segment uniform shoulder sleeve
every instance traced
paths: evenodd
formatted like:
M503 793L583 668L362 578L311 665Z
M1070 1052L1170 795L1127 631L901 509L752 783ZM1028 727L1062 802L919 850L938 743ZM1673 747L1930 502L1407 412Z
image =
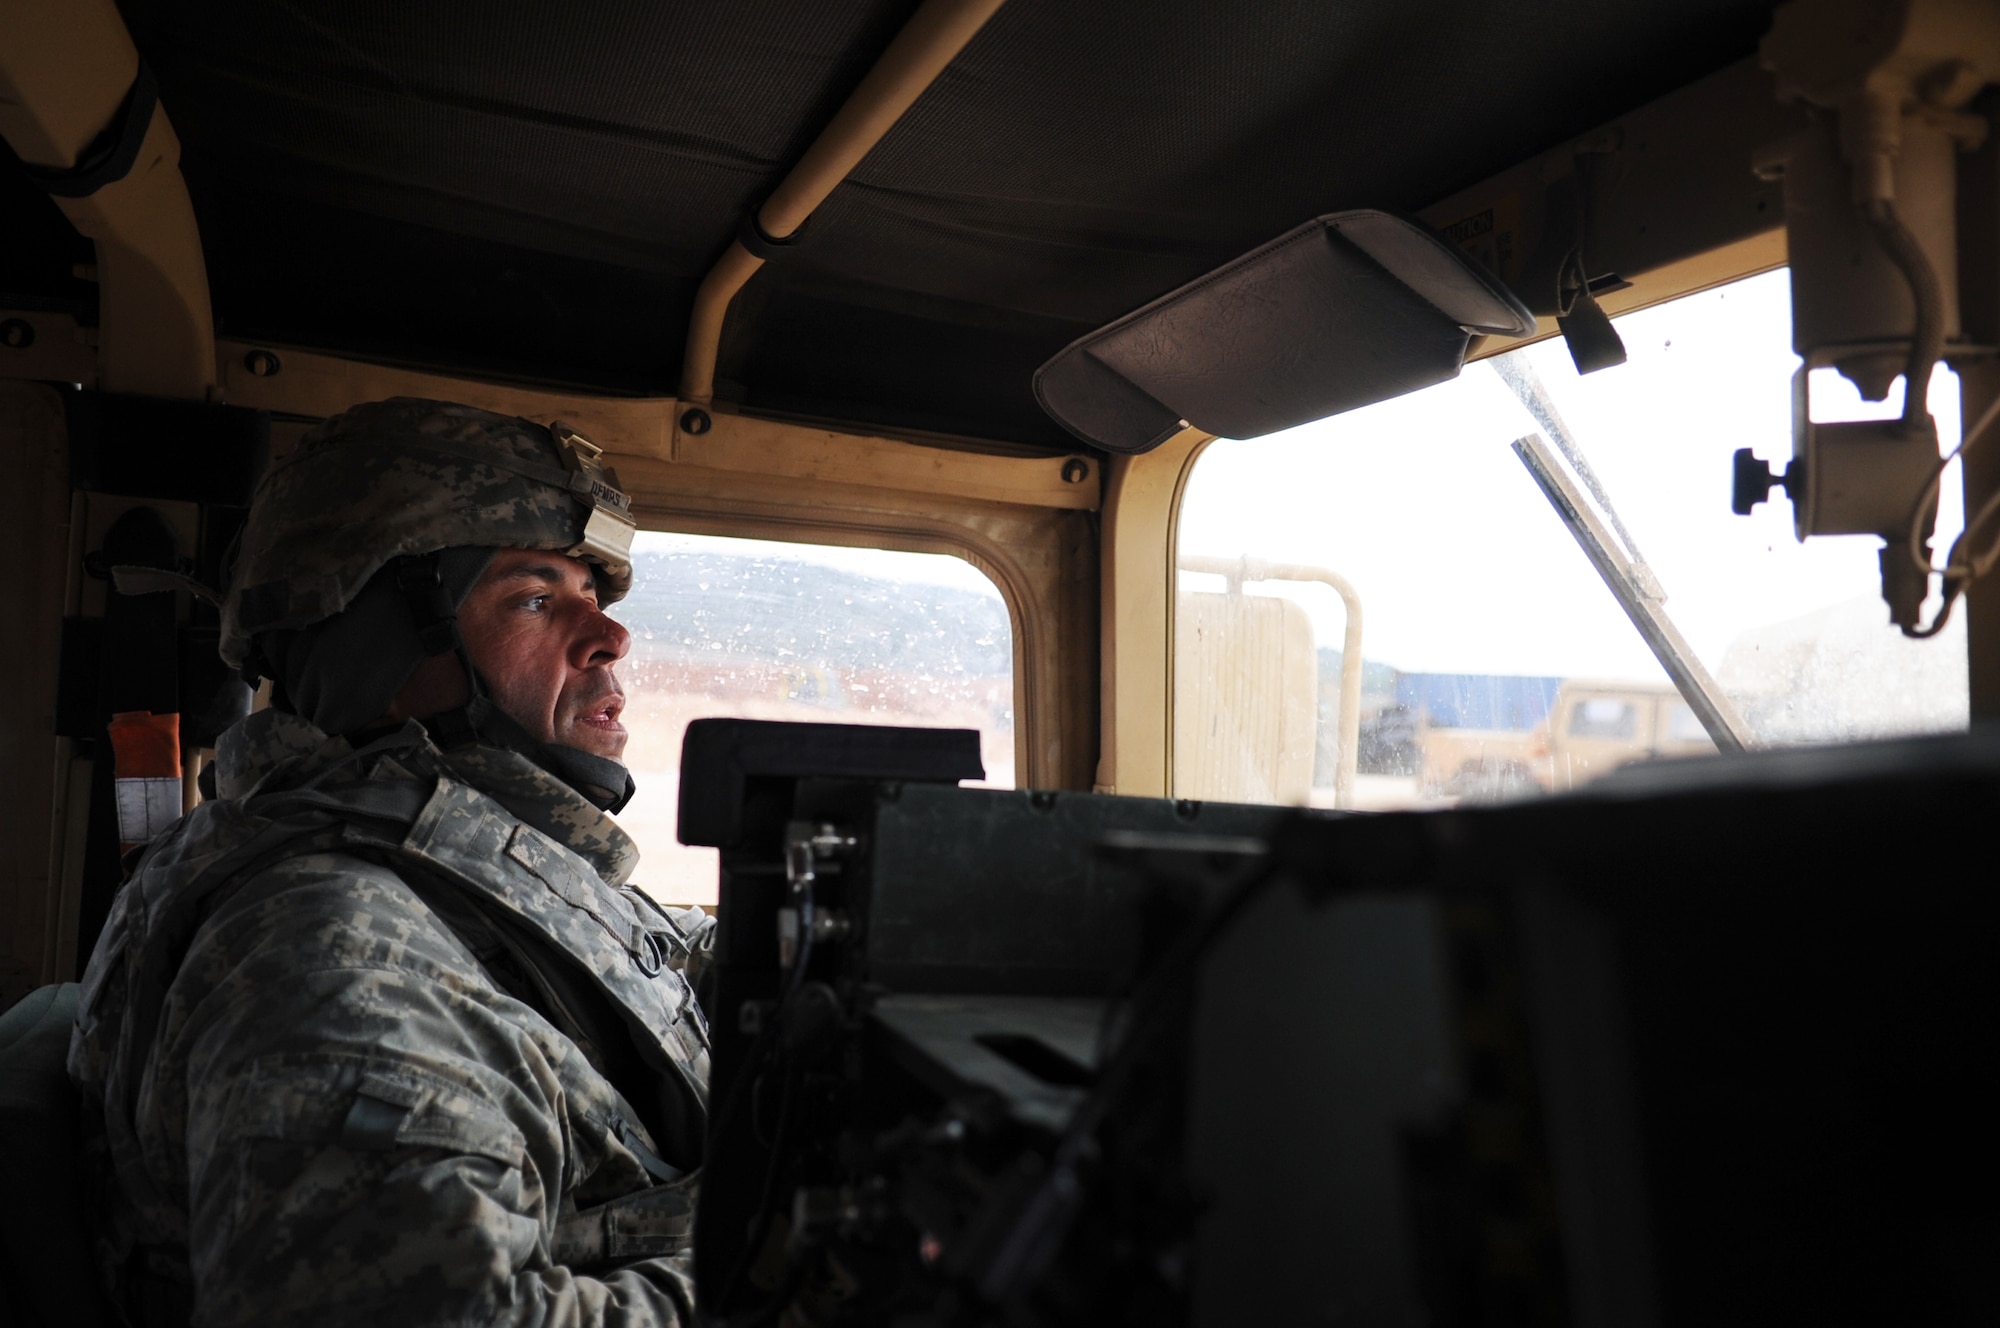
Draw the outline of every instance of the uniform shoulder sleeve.
M198 1316L204 1324L317 1323L670 1325L693 1322L692 1282L684 1258L643 1259L590 1276L556 1262L551 1250L551 1202L522 1131L495 1105L407 1062L334 1056L289 1056L257 1063L246 1072L225 1132L225 1145L196 1178L194 1265Z
M227 950L229 975L188 1000L185 1042L170 1054L186 1066L189 1246L198 1321L205 1323L676 1324L693 1321L691 1281L679 1258L645 1258L589 1273L559 1263L552 1250L562 1192L573 1164L553 1050L531 1037L465 951L389 873L326 859L288 864L211 943Z

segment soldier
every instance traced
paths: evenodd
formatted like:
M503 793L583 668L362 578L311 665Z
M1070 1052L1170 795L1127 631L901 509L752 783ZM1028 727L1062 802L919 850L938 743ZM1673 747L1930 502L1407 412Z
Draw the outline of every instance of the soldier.
M572 431L446 403L400 399L358 407L312 431L260 485L223 613L224 658L272 684L272 702L218 742L215 795L143 851L89 963L69 1068L83 1093L100 1247L113 1296L138 1323L691 1323L688 1243L706 1113L707 1029L695 992L713 935L699 910L661 910L627 884L638 853L611 816L631 795L614 667L630 637L602 611L631 586L629 503L589 442Z

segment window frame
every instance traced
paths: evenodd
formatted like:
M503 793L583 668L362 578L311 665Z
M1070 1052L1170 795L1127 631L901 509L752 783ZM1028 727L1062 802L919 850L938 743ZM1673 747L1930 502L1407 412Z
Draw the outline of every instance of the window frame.
M352 360L307 349L281 347L283 373L257 377L246 368L250 343L217 341L222 400L274 412L273 452L320 420L360 403L401 395L444 399L541 421L562 420L599 445L632 499L633 516L642 529L941 554L963 558L993 581L1007 605L1014 649L1016 770L1020 787L1088 789L1097 760L1100 654L1098 517L1106 482L1104 458L1092 453L1051 454L977 440L918 434L894 435L758 415L719 403L704 408L697 423L675 398L616 398L484 382Z
M1106 623L1102 755L1096 787L1101 791L1172 797L1175 597L1181 504L1198 462L1215 435L1188 428L1147 454L1113 458L1105 479L1104 614ZM1608 315L1615 317L1784 267L1786 259L1784 230L1775 226L1631 278L1632 285L1600 299ZM1467 365L1560 335L1553 318L1538 318L1536 332L1518 339L1476 339L1466 359Z

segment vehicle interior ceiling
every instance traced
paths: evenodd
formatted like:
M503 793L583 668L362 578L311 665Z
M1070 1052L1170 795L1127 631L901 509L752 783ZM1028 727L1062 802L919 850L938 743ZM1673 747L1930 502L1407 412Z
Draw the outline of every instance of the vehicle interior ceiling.
M0 417L8 476L0 512L31 620L0 663L7 993L73 972L89 744L49 734L62 670L62 619L103 614L107 592L82 566L115 513L147 499L187 518L189 557L200 564L248 477L209 474L255 451L209 445L199 425L159 425L144 472L206 479L73 481L62 398L74 387L262 412L277 451L309 424L361 400L417 393L569 422L610 450L646 526L958 553L996 579L1014 614L1023 783L1165 794L1172 498L1199 441L1193 434L1148 456L1110 458L1063 430L1035 401L1034 370L1071 342L1313 216L1365 206L1419 217L1452 238L1511 231L1498 270L1549 334L1582 153L1616 160L1583 186L1595 215L1591 283L1614 313L1783 263L1778 195L1745 168L1755 142L1796 121L1755 66L1770 0L1362 0L1341 4L1205 0L742 2L369 6L22 0L0 25L0 126L14 151L0 166ZM768 204L900 43L956 26L958 38L819 203L774 234ZM113 137L144 69L160 107L130 176L89 197L62 197L47 181ZM744 247L753 253L704 366L697 292ZM1974 714L1984 710L1975 615Z

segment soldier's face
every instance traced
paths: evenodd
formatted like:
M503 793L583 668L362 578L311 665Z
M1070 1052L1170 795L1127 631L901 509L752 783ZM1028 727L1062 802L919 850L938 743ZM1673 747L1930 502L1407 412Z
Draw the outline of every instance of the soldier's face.
M547 551L502 549L459 609L459 628L470 657L486 681L495 704L539 739L614 759L622 757L628 733L620 721L625 699L613 667L630 649L629 632L599 609L592 572L586 563Z

